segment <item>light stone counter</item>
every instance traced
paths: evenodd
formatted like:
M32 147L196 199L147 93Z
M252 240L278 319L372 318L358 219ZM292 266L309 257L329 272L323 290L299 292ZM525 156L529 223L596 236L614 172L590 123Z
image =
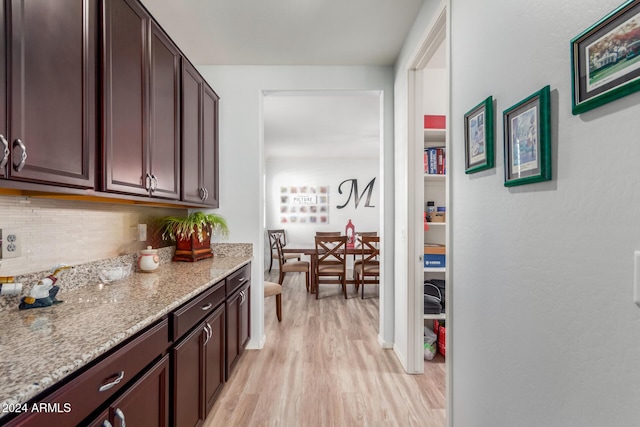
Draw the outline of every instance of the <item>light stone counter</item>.
M24 403L44 390L90 362L216 283L251 260L249 256L223 257L216 255L215 258L192 263L165 263L152 273L133 273L129 278L108 285L92 284L66 291L62 282L57 298L65 302L49 307L25 310L9 309L0 312L0 408L9 404Z

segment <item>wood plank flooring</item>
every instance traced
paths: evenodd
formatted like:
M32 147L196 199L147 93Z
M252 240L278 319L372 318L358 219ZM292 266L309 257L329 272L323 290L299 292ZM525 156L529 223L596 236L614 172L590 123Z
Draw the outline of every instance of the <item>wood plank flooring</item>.
M378 290L376 286L367 285L363 301L351 285L348 290L349 300L344 299L337 285L321 285L319 301L306 292L303 273L287 273L283 288L283 321L279 323L276 317L274 296L265 300L265 332L267 340L263 350L247 350L239 361L232 375L204 423L204 427L235 426L402 426L441 427L446 426L445 367L444 359L439 354L433 361L425 362L425 375L406 375L393 351L380 348L377 340L378 320ZM265 275L266 280L277 281L277 270Z

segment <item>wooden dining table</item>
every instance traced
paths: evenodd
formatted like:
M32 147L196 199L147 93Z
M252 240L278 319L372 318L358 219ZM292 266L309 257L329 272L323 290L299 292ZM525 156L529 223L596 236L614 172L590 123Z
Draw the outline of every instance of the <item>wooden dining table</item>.
M302 243L288 242L286 246L282 248L282 253L297 253L307 255L309 255L311 260L310 267L311 294L315 294L318 290L318 286L317 279L315 276L315 271L317 260L317 256L315 243ZM348 247L342 252L351 255L362 254L363 250L361 246L355 247ZM346 284L355 284L355 278L345 277ZM371 254L372 250L365 250L364 254Z

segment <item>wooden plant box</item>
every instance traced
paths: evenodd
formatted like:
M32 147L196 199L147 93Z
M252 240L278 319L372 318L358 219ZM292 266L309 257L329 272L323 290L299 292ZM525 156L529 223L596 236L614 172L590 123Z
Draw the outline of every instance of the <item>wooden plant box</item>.
M201 243L195 234L188 239L178 239L176 243L176 249L175 254L172 259L174 261L178 261L193 262L213 257L210 241L210 237L205 237Z

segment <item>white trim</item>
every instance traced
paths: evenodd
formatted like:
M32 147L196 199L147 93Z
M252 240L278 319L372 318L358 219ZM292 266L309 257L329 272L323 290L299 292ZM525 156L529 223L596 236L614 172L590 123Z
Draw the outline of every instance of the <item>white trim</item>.
M378 342L381 348L386 349L392 349L394 348L394 344L391 342L389 342L385 341L381 334L378 334Z

